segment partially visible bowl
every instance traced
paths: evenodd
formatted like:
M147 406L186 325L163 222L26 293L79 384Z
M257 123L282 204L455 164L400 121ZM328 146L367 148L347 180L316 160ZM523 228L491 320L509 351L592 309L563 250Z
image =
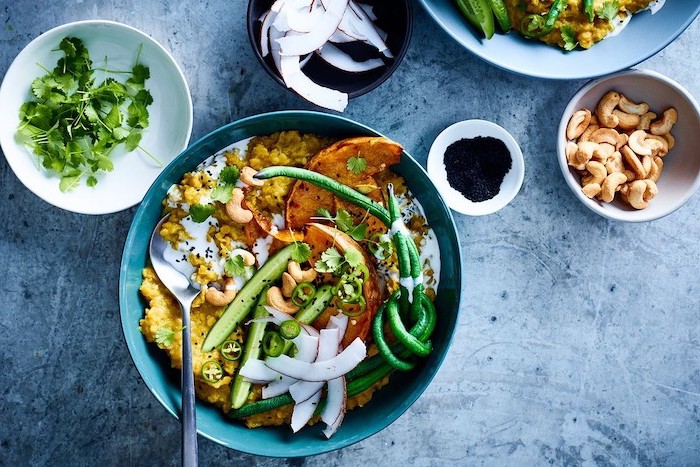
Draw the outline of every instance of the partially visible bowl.
M36 38L20 52L7 71L0 88L0 143L8 163L22 183L39 197L56 206L70 211L87 214L106 214L126 209L140 202L147 190L165 165L186 148L190 138L193 118L192 103L186 79L173 58L160 44L146 34L132 27L116 22L101 20L90 20L65 24L50 30ZM37 64L53 69L62 54L57 48L62 39L73 36L83 41L94 63L101 64L107 56L110 69L129 70L133 66L140 47L139 62L150 67L150 78L145 82L155 101L148 107L150 124L144 131L140 146L147 149L162 165L157 164L140 150L130 153L121 145L112 152L113 172L101 174L95 187L87 187L84 182L70 192L59 191L59 176L37 168L37 157L25 146L16 139L20 106L32 98L31 87L32 81L45 73ZM105 78L101 75L98 82Z
M367 72L357 73L346 72L333 67L315 55L303 69L304 73L317 84L347 93L350 98L358 97L374 89L388 79L396 70L406 53L410 42L413 24L412 4L410 0L387 1L375 0L365 0L361 2L373 6L377 18L375 24L387 33L386 43L394 58L385 60L385 66ZM274 1L270 0L250 0L248 4L247 23L249 38L255 54L265 70L274 80L286 89L285 83L277 70L270 54L263 58L260 44L261 24L259 20L263 13L269 10ZM367 47L363 44L352 43L338 45L347 49L349 53L367 53Z
M627 27L618 36L606 38L589 49L566 52L538 41L525 39L515 32L504 34L498 33L490 40L483 39L458 11L453 0L419 0L424 8L441 28L463 47L487 62L500 68L523 75L549 79L584 79L610 74L634 66L663 49L684 31L700 13L700 3L695 0L679 0L667 1L659 11L652 16L648 10L634 16Z
M461 294L461 255L455 226L450 212L422 167L405 152L400 163L392 169L405 178L411 191L421 203L438 240L442 262L436 303L439 319L432 337L433 352L408 373L397 372L392 376L388 386L379 391L367 405L349 412L338 432L328 441L321 435L319 427L307 427L294 435L288 427L269 427L250 430L238 422L227 419L216 407L197 401L197 421L200 434L224 446L252 454L276 457L294 457L314 455L348 446L376 433L394 421L416 401L435 375L446 354L455 330ZM154 183L136 212L127 237L122 258L119 287L121 324L128 349L145 384L166 410L174 416L179 412L180 400L179 373L171 369L169 363L153 345L148 344L139 330L139 320L143 317L146 304L139 293L143 270L147 262L149 235L161 216L162 200L171 185L178 182L184 173L195 168L202 160L233 143L255 136L291 129L339 138L354 136L381 136L369 127L339 116L307 111L283 111L249 117L224 126L197 141L168 165Z
M700 146L700 107L695 99L678 83L659 73L646 70L628 70L593 81L582 87L573 97L564 111L559 127L557 138L557 151L559 164L566 182L578 199L591 210L609 219L630 222L646 222L663 217L675 211L688 201L700 186L700 159L697 155L697 151ZM647 102L651 110L660 116L668 107L674 107L678 113L678 122L673 126L671 133L675 138L675 145L663 159L663 170L657 183L658 194L645 209L636 210L616 198L612 203L605 203L586 197L581 190L580 176L572 167L568 166L565 152L566 142L566 129L570 118L575 111L585 108L594 110L602 97L611 90L616 90L635 102Z

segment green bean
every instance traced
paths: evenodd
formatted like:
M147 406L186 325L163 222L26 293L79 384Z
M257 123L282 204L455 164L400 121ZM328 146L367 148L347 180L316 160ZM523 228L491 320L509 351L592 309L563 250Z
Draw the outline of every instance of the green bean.
M396 291L390 299L379 308L376 314L372 324L373 335L379 352L382 355L389 365L401 371L408 371L415 367L415 363L403 360L397 357L392 350L385 339L383 327L384 319L384 312L389 302L396 299Z
M595 14L594 9L594 0L584 0L584 12L587 16L590 22L593 22Z
M382 205L363 194L329 177L303 168L284 166L272 166L263 169L256 174L255 178L263 180L276 177L283 176L300 180L306 181L314 185L327 190L340 197L358 206L367 211L386 225L390 227L389 214Z
M390 300L387 304L386 311L388 315L389 324L394 334L399 341L406 346L409 351L421 357L426 357L432 351L432 347L429 341L424 343L407 331L399 315L399 307L396 300ZM420 303L419 296L416 301Z

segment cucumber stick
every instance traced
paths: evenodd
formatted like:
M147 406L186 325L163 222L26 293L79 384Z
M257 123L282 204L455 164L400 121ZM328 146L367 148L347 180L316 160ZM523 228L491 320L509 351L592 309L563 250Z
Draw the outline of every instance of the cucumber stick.
M504 0L489 0L490 5L494 15L500 27L503 32L509 32L512 28L512 23L506 6Z
M495 28L494 15L489 0L454 0L457 7L464 17L475 27L484 33L486 39L491 39L495 32Z
M243 355L239 364L239 371L249 360L259 358L261 350L261 344L267 323L265 322L255 322L250 325L246 339ZM244 380L244 378L237 372L231 389L230 400L232 406L235 410L245 404L250 393L251 383ZM253 314L254 319L264 318L270 315L265 307L266 303L266 292L269 287L265 287L261 292Z
M310 324L314 322L323 311L327 308L333 297L332 287L329 285L323 285L318 289L311 302L297 313L295 317L296 320L304 324Z
M214 325L207 336L202 347L203 352L208 352L223 343L239 324L253 309L262 290L273 282L278 280L286 269L296 244L292 243L279 251L266 262L241 289L234 299L225 309L222 315Z

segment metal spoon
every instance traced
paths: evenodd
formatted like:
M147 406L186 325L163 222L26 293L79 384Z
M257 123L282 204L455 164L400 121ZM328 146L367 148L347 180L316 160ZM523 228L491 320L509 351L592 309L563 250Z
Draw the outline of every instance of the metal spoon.
M198 456L195 409L195 403L194 380L192 366L191 332L190 315L191 304L200 291L191 286L190 281L181 273L172 267L164 258L164 252L168 244L160 234L161 226L169 215L165 215L157 224L152 234L149 247L150 260L157 275L166 288L170 291L180 304L182 313L182 354L181 387L182 397L181 420L182 461L183 467L196 467L198 463Z

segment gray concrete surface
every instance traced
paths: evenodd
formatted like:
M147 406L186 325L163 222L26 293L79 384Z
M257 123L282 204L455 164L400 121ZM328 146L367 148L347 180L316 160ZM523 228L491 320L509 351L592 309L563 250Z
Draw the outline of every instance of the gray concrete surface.
M379 434L344 450L307 459L273 460L241 454L200 438L201 465L469 465L700 465L700 292L698 285L700 194L668 218L640 225L609 222L586 210L565 186L554 157L555 128L567 100L583 82L547 82L516 76L484 64L449 39L416 3L414 39L405 61L388 83L352 102L346 115L400 140L423 164L433 138L447 125L466 118L484 118L505 125L521 144L526 160L526 178L520 196L500 213L482 218L457 217L465 263L464 300L453 346L433 384L405 415ZM179 425L151 396L130 360L120 331L117 288L121 250L134 210L94 218L62 211L41 201L19 183L4 159L0 160L0 465L177 465L179 461ZM195 108L194 139L234 119L267 111L310 106L271 81L250 52L241 1L134 1L57 0L52 2L0 1L0 71L4 74L12 59L30 40L51 27L78 19L101 18L122 21L148 32L168 48L182 66L190 84ZM670 75L700 98L700 22L696 21L676 42L640 66ZM604 255L592 255L592 244L603 245Z

